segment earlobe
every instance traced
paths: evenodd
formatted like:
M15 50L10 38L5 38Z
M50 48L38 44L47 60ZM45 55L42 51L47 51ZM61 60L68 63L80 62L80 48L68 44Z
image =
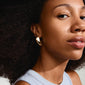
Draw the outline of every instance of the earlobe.
M31 30L35 37L38 37L36 36L41 37L41 30L39 25L37 24L32 24L31 26Z

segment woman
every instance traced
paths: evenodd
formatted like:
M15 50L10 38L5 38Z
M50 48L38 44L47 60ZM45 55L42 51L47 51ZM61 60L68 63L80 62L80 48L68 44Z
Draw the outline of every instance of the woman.
M85 8L84 4L82 0L44 0L42 1L41 2L43 7L41 13L39 17L36 17L40 19L39 20L38 22L32 22L31 24L31 28L30 28L36 38L36 42L39 44L40 48L40 54L38 59L36 63L31 70L28 70L28 72L20 78L17 81L15 85L82 85L78 76L75 72L71 70L67 71L67 74L65 71L67 65L70 59L71 60L77 60L81 58L85 45ZM67 78L64 77L68 76L67 77ZM36 3L38 2L37 0ZM37 12L36 10L35 12ZM35 57L34 55L33 57Z
M31 31L29 33L29 35L31 35L29 39L30 41L28 52L31 53L28 55L32 58L29 59L32 61L31 64L28 62L28 59L24 57L21 61L17 62L16 67L18 71L15 70L16 74L21 73L21 74L16 77L17 80L17 77L18 79L15 83L15 85L81 85L81 82L76 72L72 71L76 68L82 63L84 62L84 56L85 38L85 8L84 4L82 0L36 0L36 2L35 2L32 0L30 0L29 3L29 10L28 14L30 18L28 19L30 20L29 25ZM30 34L31 32L34 34L34 42L33 39L33 35L31 34ZM19 76L23 74L22 73L26 72L22 77ZM36 38L36 41L39 46L36 45L35 40ZM25 69L24 72L22 72L24 71L19 69ZM22 65L20 68L19 65L21 64L22 63ZM23 62L26 64L24 64L21 62ZM24 62L27 62L27 64ZM28 64L31 65L29 66L28 65ZM83 57L82 55L83 52Z

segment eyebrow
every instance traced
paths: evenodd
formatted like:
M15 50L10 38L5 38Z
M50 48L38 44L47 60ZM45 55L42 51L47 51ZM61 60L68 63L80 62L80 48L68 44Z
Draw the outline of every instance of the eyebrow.
M61 4L56 6L52 9L56 9L55 8L63 6L72 8L72 6L68 4ZM80 9L85 9L85 6L84 6Z
M72 7L68 4L61 4L56 6L52 9L54 9L58 7L64 6L68 7Z

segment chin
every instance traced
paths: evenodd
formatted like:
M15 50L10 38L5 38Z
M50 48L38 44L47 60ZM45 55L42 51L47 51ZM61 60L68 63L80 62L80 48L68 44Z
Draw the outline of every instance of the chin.
M77 57L74 57L70 60L80 60L82 56L76 56Z
M73 59L71 60L77 60L81 59L83 52L83 50L74 50L71 54Z
M82 55L82 52L77 52L72 54L71 55L71 60L77 60L81 59Z

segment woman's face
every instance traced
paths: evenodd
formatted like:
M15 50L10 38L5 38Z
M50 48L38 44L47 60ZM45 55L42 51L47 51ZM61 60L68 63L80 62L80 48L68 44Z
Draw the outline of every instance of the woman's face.
M55 56L61 58L74 60L79 59L81 58L82 54L85 44L85 8L84 4L82 0L48 0L45 4L42 11L39 25L41 31L42 43L43 44L41 48L42 49L49 54L53 56Z

